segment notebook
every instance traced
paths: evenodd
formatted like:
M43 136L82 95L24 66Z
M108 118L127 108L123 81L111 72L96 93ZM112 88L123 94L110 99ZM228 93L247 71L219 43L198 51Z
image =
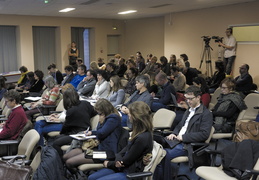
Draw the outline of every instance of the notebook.
M83 134L74 134L69 136L71 137L78 140L85 140L95 138L97 137L95 135L87 136L86 135L82 133Z

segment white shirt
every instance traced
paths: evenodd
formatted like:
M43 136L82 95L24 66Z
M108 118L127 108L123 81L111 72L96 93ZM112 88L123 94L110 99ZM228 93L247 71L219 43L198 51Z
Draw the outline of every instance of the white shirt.
M224 39L224 43L225 45L233 47L234 48L230 49L225 48L224 57L227 58L232 57L230 56L235 56L236 54L236 41L235 37L231 35L232 36L226 37Z
M198 106L194 108L190 108L189 111L190 112L189 115L186 120L184 125L181 129L178 135L179 136L185 134L186 131L190 120L193 116L194 115L196 110L200 105L198 105Z

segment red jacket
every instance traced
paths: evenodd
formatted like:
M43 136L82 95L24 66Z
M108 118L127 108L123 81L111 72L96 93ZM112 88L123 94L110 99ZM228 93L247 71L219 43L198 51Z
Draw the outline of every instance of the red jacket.
M0 133L0 139L7 140L12 140L17 139L24 126L25 126L27 122L27 118L23 109L22 106L18 106L17 108L13 109L12 110L8 118L8 119L3 127L2 131Z

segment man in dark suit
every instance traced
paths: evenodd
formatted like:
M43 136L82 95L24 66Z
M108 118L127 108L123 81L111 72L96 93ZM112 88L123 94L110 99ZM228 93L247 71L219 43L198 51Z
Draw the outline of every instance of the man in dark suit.
M61 81L61 86L63 86L67 83L70 83L71 81L74 77L75 76L73 72L73 67L70 65L69 65L65 67L65 70L66 76L62 82Z

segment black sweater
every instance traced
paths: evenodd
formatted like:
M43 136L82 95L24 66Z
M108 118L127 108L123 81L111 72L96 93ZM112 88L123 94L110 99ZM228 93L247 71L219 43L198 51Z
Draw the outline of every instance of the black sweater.
M96 112L95 112L93 107L89 102L85 101L80 101L80 103L76 106L74 106L68 109L66 113L66 118L60 134L67 134L65 135L75 134L81 131L83 131L87 129L90 125L90 118L91 118L96 115Z
M108 168L115 170L116 172L123 171L124 168L126 168L128 173L139 172L143 171L144 170L143 157L145 155L152 152L153 146L153 141L152 134L149 132L144 132L135 137L132 141L129 141L128 145L124 148L117 154L116 153L116 157L115 161L109 161L108 164ZM123 168L119 168L115 167L116 160L117 161L122 161L124 166L126 166Z

